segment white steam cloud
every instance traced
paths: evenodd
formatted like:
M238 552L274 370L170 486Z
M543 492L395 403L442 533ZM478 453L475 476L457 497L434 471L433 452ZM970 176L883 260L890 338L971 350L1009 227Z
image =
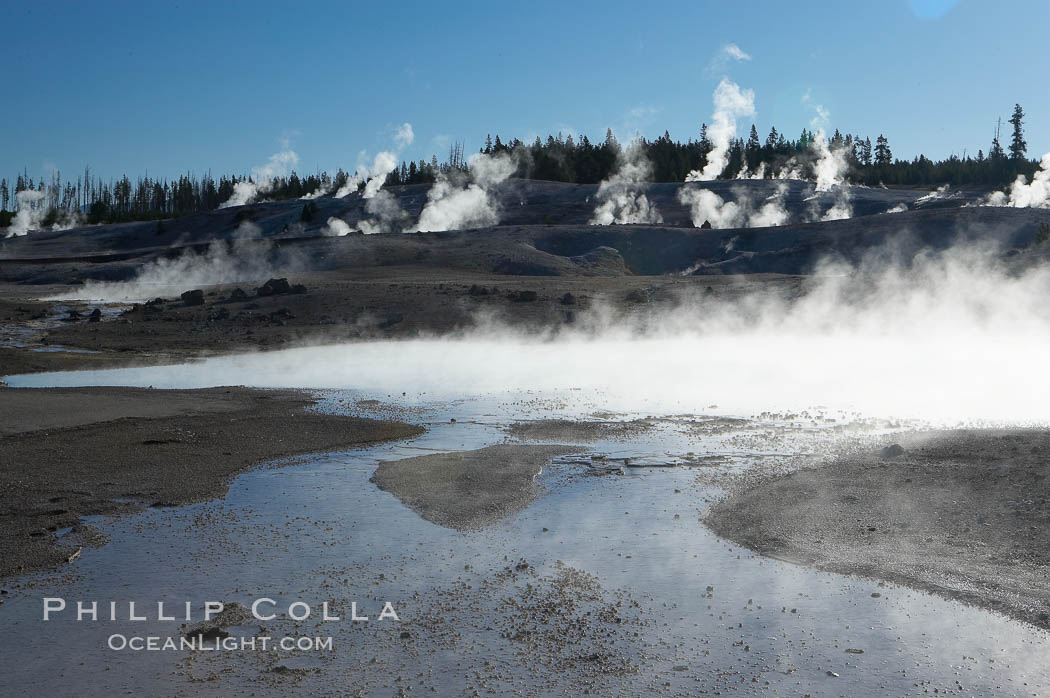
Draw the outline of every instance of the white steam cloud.
M817 155L817 160L814 167L817 193L832 192L836 195L834 203L820 218L824 221L838 220L851 218L853 214L851 189L846 177L848 166L845 148L831 148L822 128L817 134L811 146Z
M274 178L288 175L289 171L297 165L299 158L295 152L287 148L281 152L271 155L267 163L252 170L252 175L250 179L236 183L230 199L220 205L220 208L245 205L255 202L259 196L263 196L272 189Z
M430 232L479 228L495 225L499 222L499 210L498 203L491 194L491 189L504 181L514 173L516 165L509 155L503 154L488 156L479 153L470 157L469 164L471 179L470 183L457 183L449 175L441 174L427 195L427 202L422 210L418 224L405 232Z
M781 182L759 207L755 207L747 191L743 189L735 189L736 201L727 201L717 194L707 189L684 186L679 189L677 196L680 203L689 206L691 219L695 227L701 227L706 222L713 228L769 227L782 225L788 221L790 217L784 201L788 186Z
M632 224L658 224L663 222L661 214L649 201L642 189L649 180L651 173L651 166L639 147L630 145L624 155L617 171L611 176L600 183L596 193L598 204L589 223L593 225Z
M914 418L945 425L980 422L1050 424L1050 366L1044 354L1050 339L1050 318L1043 307L1050 291L1050 269L1042 266L1017 275L984 250L960 248L903 263L877 254L854 268L829 265L793 301L755 292L731 301L708 296L686 297L671 310L632 319L606 307L578 314L577 323L553 336L537 338L492 324L453 338L355 343L215 358L190 365L75 374L77 384L138 384L172 388L238 384L281 387L313 386L387 392L407 386L427 399L519 390L598 392L604 409L653 414L709 413L708 406L717 403L719 413L746 416L765 410L803 410L819 405L835 410L856 410L869 417ZM45 376L26 376L19 385L50 379Z
M414 141L414 132L411 123L405 122L394 131L393 138L396 148L396 152L382 151L375 156L371 165L360 167L335 194L336 198L343 198L349 194L358 191L361 183L365 181L365 187L362 195L362 199L371 200L377 196L385 184L386 176L398 166L399 155L402 150ZM369 227L374 232L378 232L382 225L381 221L362 222L362 228Z
M44 191L26 189L15 194L17 212L6 232L5 238L19 237L27 235L31 231L40 230L44 228L43 220L47 217L48 212L41 204L45 197ZM51 225L48 229L54 231L67 230L80 224L79 213L75 212L61 212L61 218Z
M61 300L72 299L117 302L145 301L157 297L178 297L182 292L214 285L248 282L259 282L297 270L304 266L294 253L282 248L274 254L271 246L251 242L246 239L251 233L250 228L243 228L243 240L235 234L233 242L215 241L202 253L187 251L175 258L161 258L143 265L134 279L122 282L89 281L70 295L58 295L43 300Z
M321 229L321 234L328 236L345 236L355 231L350 225L340 218L332 216L327 219L326 226Z
M736 122L738 118L755 117L754 91L750 89L742 89L735 83L723 77L714 93L714 111L712 123L707 130L707 136L712 145L712 149L707 155L707 164L700 170L694 170L687 175L686 182L715 180L727 166L731 142L736 135Z
M1019 174L1016 179L1011 185L1009 195L999 192L995 192L986 199L985 204L992 206L1005 206L1021 208L1050 208L1050 151L1042 156L1040 167L1033 176L1029 183L1023 174Z
M16 197L18 211L9 228L6 237L26 236L30 230L38 230L44 212L36 206L44 197L44 192L30 189L17 192Z

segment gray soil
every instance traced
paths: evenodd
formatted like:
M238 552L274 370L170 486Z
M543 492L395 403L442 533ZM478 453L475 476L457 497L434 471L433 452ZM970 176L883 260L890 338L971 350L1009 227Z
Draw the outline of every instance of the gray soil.
M140 510L144 506L171 506L223 496L233 475L267 460L415 436L423 431L420 427L398 422L328 415L305 410L314 401L304 393L227 388L177 391L107 387L70 389L0 389L0 577L51 567L75 558L79 546L99 544L101 539L79 517L92 514L117 514ZM65 529L72 529L60 538L54 534Z
M1041 627L1050 627L1050 432L1042 430L979 430L939 432L902 437L903 453L895 456L885 452L845 456L824 466L742 484L706 513L706 523L718 534L761 553L845 574L857 574L909 585L969 603L992 608Z
M652 428L654 423L644 420L635 420L626 422L608 421L544 420L514 422L506 428L509 435L520 440L529 441L584 443L608 439L627 439Z
M498 521L526 507L539 493L539 485L534 481L551 458L575 452L571 446L496 445L477 450L435 454L381 463L371 480L379 487L391 493L425 519L439 525L460 530L475 530Z

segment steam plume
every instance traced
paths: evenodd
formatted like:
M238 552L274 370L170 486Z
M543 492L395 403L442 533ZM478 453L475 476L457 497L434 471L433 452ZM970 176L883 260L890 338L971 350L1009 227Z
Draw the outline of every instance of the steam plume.
M1022 208L1050 208L1050 151L1041 158L1040 168L1033 176L1029 183L1023 174L1019 174L1016 179L1011 185L1009 196L1001 192L995 192L988 197L985 205L998 206L1006 206Z
M514 161L506 154L488 156L479 153L472 156L469 161L471 179L469 183L453 181L454 175L441 174L427 195L428 200L421 212L418 224L405 232L428 232L486 227L497 224L499 220L498 204L491 195L490 190L510 177L516 169Z
M645 193L638 191L649 179L651 172L651 166L639 147L632 145L627 150L617 171L610 177L600 183L596 196L599 202L589 223L593 225L628 224L661 224L663 220L658 210L650 204Z
M284 176L297 165L299 158L295 152L288 148L271 156L265 165L253 168L251 179L235 183L231 198L221 204L219 208L245 205L256 201L259 196L264 195L272 189L274 178Z
M712 124L707 131L707 135L712 144L712 149L707 155L707 163L702 170L694 170L687 175L686 182L715 180L727 165L731 141L736 135L736 119L755 116L754 91L750 89L743 89L726 78L722 78L714 93L714 111Z
M246 240L236 240L237 235L231 245L223 241L214 241L203 254L189 251L173 259L161 258L144 265L133 280L124 282L103 282L89 281L72 295L57 296L46 300L75 299L114 301L143 301L159 296L164 297L177 296L186 290L215 285L264 280L303 267L302 261L292 251L282 248L275 250L272 246ZM245 228L245 235L250 234L250 229Z
M785 183L779 183L773 194L766 198L762 205L756 210L747 191L743 189L735 189L736 201L726 201L711 190L684 186L679 189L677 196L679 202L690 207L690 214L694 227L701 227L705 221L715 228L769 227L781 225L788 221L789 215L784 203L787 187Z

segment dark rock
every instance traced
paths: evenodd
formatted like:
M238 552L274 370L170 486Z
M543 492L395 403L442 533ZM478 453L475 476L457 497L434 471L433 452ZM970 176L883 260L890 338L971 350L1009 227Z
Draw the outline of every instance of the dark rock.
M196 306L203 305L205 301L204 291L198 289L183 292L180 297L186 306Z
M291 286L289 293L296 294L304 294L308 291L304 284L296 284Z
M92 323L101 321L101 312L99 308L95 308L88 316L88 322L92 322Z
M489 295L489 290L485 287L474 284L470 288L468 292L470 296L484 296Z
M248 299L248 295L245 291L240 288L235 288L230 294L229 301L243 301Z
M563 305L576 305L577 301L576 297L572 293L568 292L561 297L560 302Z
M512 295L512 300L516 302L533 302L538 299L538 295L535 291L527 290L519 291Z
M261 297L269 296L277 294L285 294L291 292L291 286L286 278L271 278L262 286L257 289L257 295Z
M905 452L904 448L898 444L893 444L882 448L879 452L879 456L884 459L893 458L900 456Z
M703 224L699 227L702 229L711 229L712 227L711 223L707 220L705 220Z

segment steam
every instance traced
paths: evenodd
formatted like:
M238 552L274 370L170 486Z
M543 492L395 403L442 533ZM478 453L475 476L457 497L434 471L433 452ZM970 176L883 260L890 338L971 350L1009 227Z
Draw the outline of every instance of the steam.
M906 204L902 202L884 212L885 213L889 214L907 212L908 208Z
M273 188L273 178L286 176L290 170L296 166L299 160L298 154L287 148L281 152L271 155L267 163L252 170L252 176L247 180L235 183L231 198L218 207L224 208L249 204L255 202L259 196L263 196Z
M1050 418L1045 396L1050 390L1050 366L1045 360L1050 324L1044 305L1050 291L1050 268L1038 267L1021 274L1011 273L989 250L966 247L904 260L885 248L853 267L827 262L797 296L755 291L726 297L685 295L665 311L627 317L611 305L578 312L576 324L541 338L488 322L460 336L435 339L366 342L217 358L191 365L79 374L70 380L91 383L192 387L208 385L314 386L388 392L407 388L428 400L491 392L580 390L601 400L604 409L653 414L704 413L715 403L721 413L747 416L765 410L798 410L820 405L884 418L918 418L942 425L980 421L1047 424Z
M689 207L691 219L695 227L701 227L706 221L713 228L769 227L783 225L790 217L784 202L788 187L785 183L779 183L772 194L756 209L747 191L742 189L735 190L736 201L727 201L715 193L707 189L682 186L676 195L680 203Z
M838 220L851 218L853 214L851 189L846 179L848 165L845 148L831 148L823 130L819 129L811 146L818 157L814 169L817 193L832 192L836 195L834 203L821 217L822 221ZM816 105L822 117L826 119L826 112L820 105Z
M686 182L715 180L727 166L731 141L736 137L736 119L755 116L754 91L750 89L742 89L736 84L723 77L714 93L714 111L712 124L706 132L713 146L707 157L707 163L702 170L694 170L686 176Z
M336 198L342 198L358 190L362 182L366 182L365 189L362 195L364 199L370 199L376 196L385 184L386 176L397 167L400 152L414 141L414 130L410 123L405 122L394 131L393 138L396 148L396 152L382 151L375 156L371 166L360 167L335 194Z
M417 225L405 232L429 232L478 228L496 225L499 221L498 203L491 194L491 190L511 176L517 168L515 162L506 154L489 156L479 153L469 158L470 182L456 180L462 178L442 173L429 191Z
M639 148L633 145L628 147L617 171L610 177L601 182L596 193L598 204L588 224L595 225L628 224L658 224L663 222L662 216L656 208L651 205L645 193L638 190L644 187L651 174L651 165Z
M283 248L276 250L269 244L261 245L257 242L235 239L231 244L216 240L202 253L187 251L174 259L161 258L144 265L133 280L122 282L89 281L72 295L58 295L44 300L60 300L73 299L118 302L144 301L157 297L177 296L187 290L216 285L246 282L262 281L298 269L303 266L294 253ZM250 234L250 230L246 228L245 235Z
M1050 151L1042 156L1039 169L1034 174L1030 183L1023 174L1019 174L1011 186L1008 196L1002 192L993 192L986 200L985 204L993 206L1007 206L1021 208L1050 208Z
M333 216L328 218L325 227L321 229L321 234L328 236L345 236L354 231L352 227L342 219Z
M44 197L44 192L30 189L17 192L16 197L18 212L12 221L7 233L7 238L27 235L30 230L38 230L44 212L36 206Z
M39 203L46 197L43 191L27 189L16 193L17 212L8 229L5 238L25 236L32 231L44 229L43 221L48 213ZM60 212L61 218L50 226L49 230L56 231L67 230L80 224L79 214L75 212Z

